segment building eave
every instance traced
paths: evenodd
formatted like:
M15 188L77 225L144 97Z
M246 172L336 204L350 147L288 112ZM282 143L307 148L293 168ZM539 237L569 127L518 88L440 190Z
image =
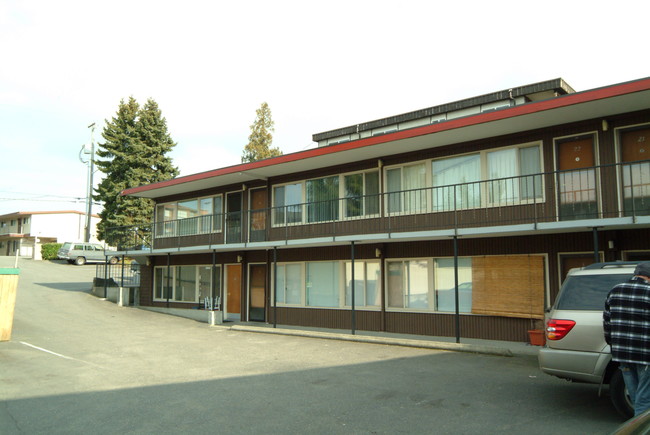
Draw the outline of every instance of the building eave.
M650 109L650 77L578 93L572 93L558 97L450 120L443 122L328 146L316 148L250 163L236 165L124 190L121 194L152 199L258 180L265 180L289 173L295 173L357 161L379 158L395 154L415 151L557 125L642 110Z

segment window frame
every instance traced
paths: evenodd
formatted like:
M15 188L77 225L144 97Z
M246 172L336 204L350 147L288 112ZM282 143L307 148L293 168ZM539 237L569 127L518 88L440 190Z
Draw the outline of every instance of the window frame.
M171 265L169 269L171 273L170 280L171 288L169 300L171 302L185 304L196 304L200 303L200 289L201 279L200 268L213 268L212 264L191 264L189 265ZM176 300L178 271L180 267L192 267L194 270L194 300ZM159 283L157 270L163 271L161 275L163 280L168 267L165 265L154 267L153 278L153 285L152 300L155 302L166 302L167 299L164 294L164 285L167 283L163 283L161 289L161 297L157 297L157 292ZM216 267L217 281L218 286L216 290L218 296L220 292L221 280L221 265L217 263ZM209 285L212 289L213 281L213 276L211 272Z
M383 177L384 213L385 217L394 216L403 216L421 214L430 212L431 206L432 177L431 174L431 164L432 158L423 160L413 161L401 164L387 166L383 168ZM423 165L424 169L424 186L406 190L404 187L404 168L416 167L415 166ZM404 192L414 191L419 196L424 195L425 207L415 207L416 211L406 210L405 203ZM400 189L394 192L389 190L389 180L388 171L400 169ZM400 195L398 199L399 202L398 211L391 211L391 204L393 196L390 195Z
M154 210L154 238L179 237L219 233L223 232L223 193L211 195L206 195L161 203L156 203ZM185 218L178 218L178 204L182 202L189 202L196 201L197 205L197 216ZM212 205L212 209L211 214L201 215L201 202L210 198ZM191 227L195 227L194 231L181 234L182 221L188 219L194 219L196 223L187 223ZM172 210L173 218L167 220L159 221L159 209L162 208L164 219L165 207L169 207ZM203 229L203 221L205 216L211 216L211 224L207 230ZM220 214L215 214L215 198L220 198L221 208Z
M339 221L351 220L370 219L380 217L381 213L380 198L382 194L381 181L381 173L378 167L368 170L349 172L340 174L339 187L340 208L339 217ZM346 178L355 175L361 175L362 179L362 192L361 196L346 196L346 186L345 182ZM362 214L356 216L347 216L347 205L349 200L353 200L358 198L361 203ZM367 194L367 175L377 173L377 188L378 192L375 194ZM368 200L373 197L368 195L376 195L376 202L377 213L370 213L367 211L368 205Z
M381 308L382 293L381 284L381 260L365 259L360 260L355 260L355 266L362 264L363 266L364 280L364 304L360 306L355 296L355 310L359 308L370 311L373 310L380 310ZM367 301L368 295L368 264L376 264L379 268L379 275L377 279L375 292L380 299L378 305L368 305ZM341 277L343 290L342 303L343 301L342 308L351 309L351 304L348 304L347 277L347 265L353 262L350 260L341 260L341 269L342 267ZM355 272L355 281L359 280ZM357 289L355 287L355 294Z
M295 307L299 308L306 307L305 302L305 290L306 286L305 269L305 262L278 262L277 267L283 267L285 271L285 283L286 281L286 266L295 265L299 265L300 275L300 303L296 304L286 302L286 288L285 286L284 301L282 302L276 300L276 286L277 280L275 276L276 272L276 267L273 267L271 274L272 280L271 303L272 307L274 303L278 306L287 307Z

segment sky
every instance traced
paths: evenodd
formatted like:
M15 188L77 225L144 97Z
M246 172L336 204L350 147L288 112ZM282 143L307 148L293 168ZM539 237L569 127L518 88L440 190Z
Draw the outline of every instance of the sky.
M80 160L81 147L101 143L105 121L115 116L120 102L132 96L142 105L150 97L158 103L176 146L169 155L183 176L240 163L256 111L264 101L269 104L275 125L272 143L286 154L315 147L313 134L514 87L561 77L578 92L650 76L647 23L650 1L491 1L331 0L324 2L277 0L200 1L196 0L0 0L0 215L21 211L84 210L89 167ZM94 173L95 186L102 174Z

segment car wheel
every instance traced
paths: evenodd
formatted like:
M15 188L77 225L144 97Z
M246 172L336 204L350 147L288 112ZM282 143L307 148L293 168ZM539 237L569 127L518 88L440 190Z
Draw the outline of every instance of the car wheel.
M85 257L80 257L82 256L75 258L75 264L80 266L85 264L86 262L86 261Z
M617 367L610 380L610 397L613 405L617 412L626 419L630 419L634 414L634 410L626 389L623 376L620 370Z
M110 257L109 263L112 265L114 265L118 263L118 258L116 257L112 257L111 259Z

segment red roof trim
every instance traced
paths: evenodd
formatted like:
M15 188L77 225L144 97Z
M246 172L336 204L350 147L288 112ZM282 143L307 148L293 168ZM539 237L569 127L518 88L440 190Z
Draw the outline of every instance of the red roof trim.
M327 146L289 154L263 160L218 169L177 178L170 180L123 190L122 195L127 195L214 177L240 172L326 155L403 139L411 138L455 129L529 114L633 93L650 89L650 78L639 80L572 94L492 112L483 113L475 115L451 120L440 123L352 141L340 144Z

